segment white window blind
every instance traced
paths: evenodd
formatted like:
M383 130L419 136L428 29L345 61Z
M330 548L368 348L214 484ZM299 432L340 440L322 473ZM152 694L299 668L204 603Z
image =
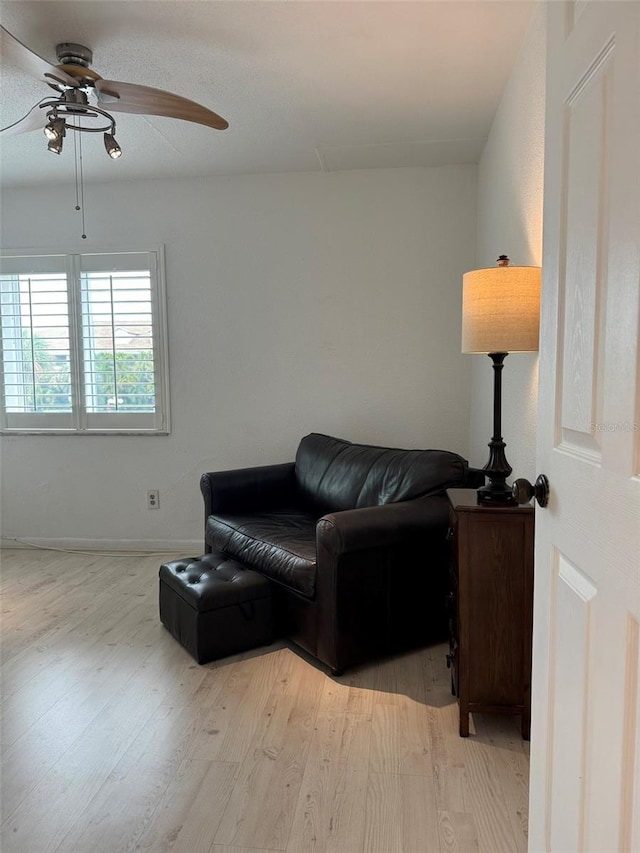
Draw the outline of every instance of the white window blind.
M168 432L167 354L161 255L160 251L46 256L3 256L0 271L0 299L2 346L2 426L5 431L124 432Z

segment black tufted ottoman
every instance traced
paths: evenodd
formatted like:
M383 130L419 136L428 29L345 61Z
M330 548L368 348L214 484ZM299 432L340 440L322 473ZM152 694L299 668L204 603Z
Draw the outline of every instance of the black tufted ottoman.
M160 583L159 597L160 619L176 640L182 644L199 664L272 642L272 622L270 588L266 578L217 552L198 557L185 558L161 565L159 573Z

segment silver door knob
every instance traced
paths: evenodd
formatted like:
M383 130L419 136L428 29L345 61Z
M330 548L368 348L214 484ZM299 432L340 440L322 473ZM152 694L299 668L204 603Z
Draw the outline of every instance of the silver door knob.
M546 507L549 499L549 481L546 475L542 474L537 477L534 486L528 480L523 478L515 480L512 486L512 493L514 498L518 504L523 504L527 503L534 497L540 507Z

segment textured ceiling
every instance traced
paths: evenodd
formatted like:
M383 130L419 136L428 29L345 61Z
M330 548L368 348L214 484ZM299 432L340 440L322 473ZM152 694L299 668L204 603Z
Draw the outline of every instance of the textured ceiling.
M33 50L55 64L55 45L63 40L85 44L94 51L93 67L105 78L166 89L199 102L225 117L231 125L225 132L165 118L115 114L123 157L113 162L107 157L99 134L82 134L85 180L99 180L411 166L477 162L505 84L535 4L526 0L436 0L432 2L312 0L174 0L170 3L141 0L82 0L75 2L12 0L0 3L2 25ZM48 152L41 130L0 139L0 178L3 185L67 181L74 170L73 146L68 143L60 156ZM0 127L16 121L51 90L2 60Z

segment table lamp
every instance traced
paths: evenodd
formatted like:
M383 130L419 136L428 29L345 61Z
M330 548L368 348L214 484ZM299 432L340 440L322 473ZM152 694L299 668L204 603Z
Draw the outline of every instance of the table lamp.
M541 268L529 266L509 266L509 258L502 254L497 260L497 267L472 271L463 275L462 353L486 354L492 359L494 372L493 436L488 445L490 449L489 459L483 469L489 482L478 490L478 502L485 504L512 504L516 502L506 481L512 470L506 458L501 423L502 392L501 377L504 359L511 352L538 352Z

